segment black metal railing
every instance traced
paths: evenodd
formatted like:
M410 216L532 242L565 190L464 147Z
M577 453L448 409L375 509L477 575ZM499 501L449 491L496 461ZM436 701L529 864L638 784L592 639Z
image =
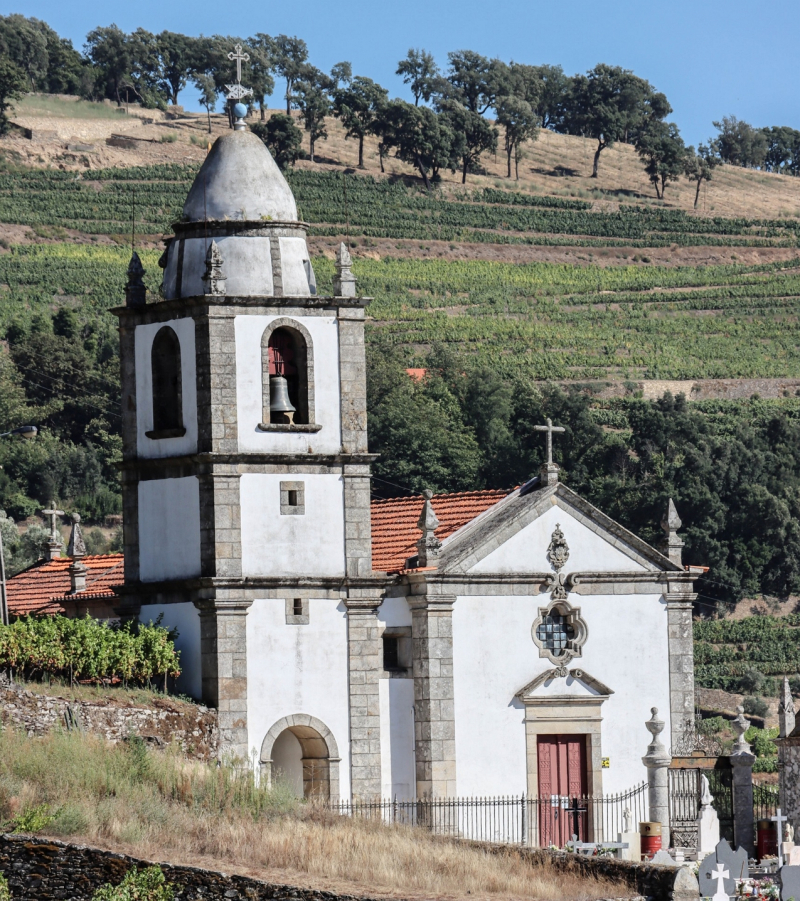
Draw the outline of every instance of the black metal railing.
M526 796L427 798L412 800L398 799L331 803L328 808L342 815L378 818L387 823L423 827L435 833L464 839L541 847L556 846L562 848L575 836L581 841L602 843L616 841L620 832L638 830L638 823L647 819L647 782L624 792L597 797L556 795L545 798L530 798Z
M777 785L760 784L762 785L753 784L753 806L754 822L756 823L760 820L769 819L775 815L779 802L779 791Z

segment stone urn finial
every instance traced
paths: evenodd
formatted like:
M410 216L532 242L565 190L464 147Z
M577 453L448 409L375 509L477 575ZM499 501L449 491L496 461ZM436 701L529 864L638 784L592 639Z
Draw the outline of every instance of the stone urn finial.
M733 754L751 754L751 747L744 737L751 724L744 714L744 707L740 705L736 707L737 716L732 722L733 729L738 734L734 745Z

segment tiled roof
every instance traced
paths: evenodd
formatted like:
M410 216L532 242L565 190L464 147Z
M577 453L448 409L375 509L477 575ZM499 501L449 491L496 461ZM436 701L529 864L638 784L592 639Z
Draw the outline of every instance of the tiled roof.
M375 501L371 503L373 569L380 572L396 572L402 569L407 559L416 553L415 544L421 534L416 524L422 511L423 497L419 496ZM69 557L37 564L9 579L7 585L9 612L14 615L64 612L62 601L68 598L70 589ZM505 497L509 493L503 489L438 495L431 498L434 510L440 522L435 534L443 540ZM123 554L85 556L87 590L78 596L83 600L115 597L113 586L123 584Z
M61 558L37 564L7 580L7 597L9 612L13 615L24 615L28 613L61 613L64 609L60 602L70 591L69 567L72 562L70 558ZM80 593L80 599L94 599L115 597L112 586L121 584L124 579L122 554L85 556L83 560L87 570L86 577L87 590Z
M422 533L416 526L422 510L423 497L417 496L377 501L371 503L372 525L372 551L373 569L377 571L395 572L403 568L405 561L416 553L415 545ZM432 504L440 525L434 534L442 540L503 499L509 492L505 490L489 490L438 495L432 498Z

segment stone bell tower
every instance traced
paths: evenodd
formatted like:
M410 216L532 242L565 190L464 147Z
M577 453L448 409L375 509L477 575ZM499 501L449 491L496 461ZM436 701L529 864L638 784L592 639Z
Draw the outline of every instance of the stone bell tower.
M125 306L115 311L120 321L122 382L125 584L122 590L125 612L176 616L186 644L184 668L196 660L203 701L217 708L224 750L245 758L262 738L247 731L256 699L248 697L248 676L261 649L248 645L248 618L255 603L283 603L300 619L311 597L345 607L351 644L364 634L377 646L376 630L370 628L380 597L380 582L372 575L370 529L370 457L367 452L364 323L365 298L357 298L347 249L339 248L333 295L319 295L306 243L307 225L299 220L293 193L265 146L239 119L234 130L216 141L194 181L160 262L164 270L161 297L145 297L143 269L135 253L129 268ZM353 728L350 748L355 790L360 752L368 775L370 737ZM358 669L370 648L361 647L350 663ZM368 701L354 699L350 713L361 704L369 727Z

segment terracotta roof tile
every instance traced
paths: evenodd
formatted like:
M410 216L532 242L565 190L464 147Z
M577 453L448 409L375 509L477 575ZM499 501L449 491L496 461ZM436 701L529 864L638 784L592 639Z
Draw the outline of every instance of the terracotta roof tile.
M396 572L402 569L407 559L416 553L415 543L422 534L416 525L422 509L423 497L417 496L375 501L371 503L373 569L380 572ZM7 583L7 594L10 613L18 616L30 613L61 613L64 609L62 602L70 592L69 557L37 564L9 579ZM443 540L504 498L509 492L505 490L490 490L437 495L432 498L434 510L440 522L435 535ZM87 590L80 593L81 598L110 598L116 596L113 587L124 581L123 554L85 556Z
M402 569L407 559L417 553L415 545L421 534L416 525L422 510L423 498L419 495L412 497L375 501L371 503L372 525L372 551L373 569L377 571L394 572ZM442 540L503 499L509 492L505 490L489 490L438 495L432 498L432 504L440 525L434 534Z
M11 578L7 582L7 599L10 614L19 616L31 613L61 613L64 609L60 602L70 591L69 567L72 562L70 558L62 558L36 564ZM116 596L112 586L121 584L124 579L122 554L85 556L83 560L87 570L86 577L87 591L79 593L81 598L99 598Z

